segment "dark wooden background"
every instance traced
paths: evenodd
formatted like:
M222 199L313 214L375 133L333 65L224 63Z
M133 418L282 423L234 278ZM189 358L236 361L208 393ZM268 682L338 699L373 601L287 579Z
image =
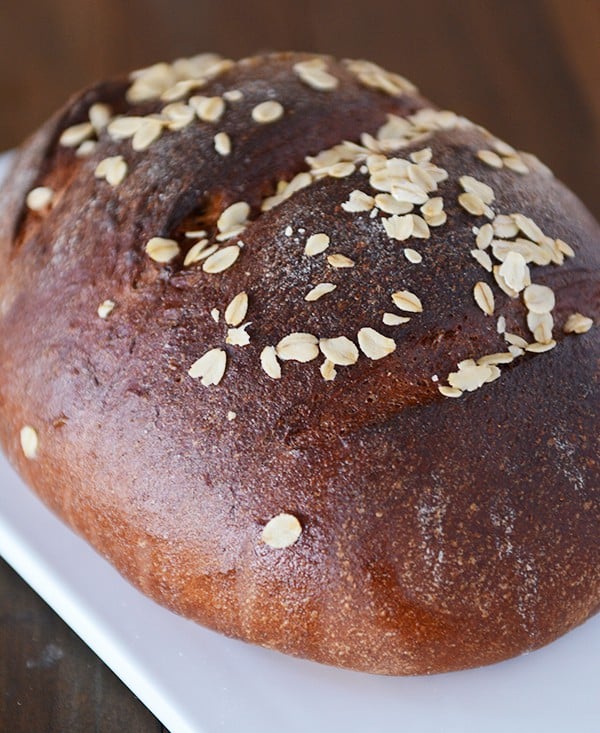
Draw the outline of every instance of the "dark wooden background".
M371 59L408 77L437 103L465 114L521 149L534 152L600 216L600 0L449 0L362 2L350 0L262 0L255 2L190 0L0 0L0 150L15 146L76 89L97 79L156 61L212 50L237 58L259 50L307 50ZM157 731L164 730L106 668L4 564L0 563L0 730L15 733Z

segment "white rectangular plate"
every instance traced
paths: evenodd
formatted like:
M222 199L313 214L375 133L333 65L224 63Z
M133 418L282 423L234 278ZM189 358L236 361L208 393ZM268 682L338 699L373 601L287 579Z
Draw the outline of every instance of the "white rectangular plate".
M600 614L543 650L486 668L431 677L387 678L336 669L293 658L222 637L164 610L129 585L117 572L43 506L0 455L0 553L159 718L174 733L324 733L377 733L388 731L414 733L555 733L598 733L600 717ZM0 155L0 178L4 162Z

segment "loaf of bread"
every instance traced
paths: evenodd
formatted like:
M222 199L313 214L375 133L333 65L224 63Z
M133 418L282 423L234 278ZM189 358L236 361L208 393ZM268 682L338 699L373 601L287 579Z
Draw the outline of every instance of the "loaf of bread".
M230 62L211 54L159 64L79 93L21 148L0 196L0 439L7 456L42 500L143 592L172 610L228 635L328 664L386 674L433 673L488 664L545 645L591 616L600 606L600 333L600 228L583 206L533 155L522 153L461 116L433 107L406 79L365 62L282 52Z

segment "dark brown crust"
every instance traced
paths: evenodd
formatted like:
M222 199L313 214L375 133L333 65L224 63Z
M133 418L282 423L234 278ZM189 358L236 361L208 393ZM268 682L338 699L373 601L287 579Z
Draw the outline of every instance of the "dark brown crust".
M276 55L237 65L201 91L209 96L235 87L245 92L217 128L201 123L162 137L142 154L103 135L94 156L82 160L56 142L63 128L85 119L91 102L102 100L125 112L125 81L99 86L75 98L24 146L0 196L0 439L9 458L44 501L148 595L172 609L227 634L323 662L386 674L431 673L490 663L544 645L590 616L600 605L600 337L597 328L579 336L561 334L566 317L575 310L600 319L600 238L598 226L571 192L536 168L527 176L489 169L473 155L487 140L476 128L435 133L429 140L434 162L450 173L441 188L449 223L418 244L425 265L407 264L400 247L364 216L345 213L340 205L365 178L323 179L269 212L259 213L260 203L278 181L305 169L304 157L378 129L389 112L408 115L427 103L418 96L393 97L361 86L341 64L328 63L343 82L335 92L318 92L301 83L290 69L299 56ZM471 257L474 218L457 205L459 175L471 174L495 188L497 211L525 213L551 234L572 244L577 256L562 266L535 267L535 281L556 290L557 347L546 354L527 356L502 369L501 379L457 400L442 398L430 376L453 372L458 361L507 348L492 318L485 318L471 296L476 280L493 281ZM247 200L253 211L240 261L223 276L154 263L143 252L149 237L178 235L184 222L213 222L227 204ZM339 368L335 382L323 382L317 364L284 363L282 380L273 381L260 369L259 352L294 330L352 338L365 325L396 339L399 348L387 358ZM205 388L187 376L188 367L211 347L223 347L227 327L210 319L210 308L224 308L241 289L249 293L250 346L228 348L228 371L218 387ZM357 260L353 271L332 272L320 258L302 258L303 239L283 236L286 226L329 233L336 250ZM381 314L391 308L390 293L401 287L422 294L425 311L401 329L381 325ZM296 514L304 528L298 543L276 551L259 541L265 523L280 512ZM99 160L119 152L129 161L129 175L116 190L93 176ZM59 192L59 201L45 219L25 211L24 198L32 187L44 184ZM249 125L251 107L272 95L285 106L285 118L271 125ZM500 294L496 299L513 332L527 335L522 304ZM337 298L310 306L302 300L310 285L326 279L338 283ZM38 460L25 460L18 441L22 426L33 425L41 437ZM221 128L230 133L234 152L225 160L214 153L211 138ZM95 315L98 304L110 297L118 306L106 321Z

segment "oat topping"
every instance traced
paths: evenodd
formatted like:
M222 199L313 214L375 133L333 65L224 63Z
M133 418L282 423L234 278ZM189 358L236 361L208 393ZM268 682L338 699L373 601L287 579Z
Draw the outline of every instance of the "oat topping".
M420 205L425 204L428 200L427 190L419 183L401 179L394 172L391 166L392 161L390 161L385 171L374 173L371 177L371 184L374 188L385 191L390 187L392 195L397 201L410 203ZM407 173L409 169L405 169Z
M483 250L487 249L492 242L494 237L494 229L492 225L488 223L482 226L479 230L476 236L476 242L478 250Z
M76 147L96 133L93 124L90 122L83 122L67 128L63 131L59 139L60 144L66 147Z
M324 233L318 233L312 235L307 239L304 251L304 254L308 256L314 256L323 252L327 249L330 243L330 239L328 235Z
M366 327L359 330L357 336L360 349L367 357L373 360L377 360L383 358L393 352L396 348L396 344L394 340L386 337L372 328Z
M491 204L495 198L493 190L490 186L470 176L467 175L460 177L459 181L465 192L470 193L477 197L485 204Z
M571 246L567 243L560 239L556 239L555 244L559 251L567 257L571 258L575 257L575 252Z
M414 219L412 215L408 214L407 215L401 216L395 215L382 220L382 224L388 236L389 237L400 241L404 241L413 235L414 225Z
M549 313L536 313L529 311L527 315L527 325L534 337L535 341L544 344L549 343L552 339L552 333L554 322L552 315Z
M263 543L274 549L284 549L289 547L296 543L300 537L302 532L302 527L298 519L293 515L285 513L281 513L268 521L261 534L261 539Z
M297 63L293 66L293 69L303 82L314 89L321 91L329 91L334 89L338 86L339 82L337 78L327 71L327 67L325 61L319 57L311 60Z
M102 103L95 103L89 108L88 115L91 124L96 134L102 131L109 123L112 117L112 110L109 105Z
M529 344L525 347L525 351L533 353L543 353L552 349L556 346L556 341L551 340L546 343L540 343L536 342Z
M463 391L474 391L490 380L494 376L494 372L490 366L485 364L478 365L473 360L467 360L458 364L458 371L448 374L448 381L451 387Z
M560 265L570 247L561 248L557 241L547 237L532 219L517 213L508 215L502 214L495 217L492 224L493 234L500 239L490 239L490 231L483 228L474 230L478 245L482 245L484 249L472 250L471 254L484 265L491 265L491 259L485 250L490 244L494 257L503 264L493 266L492 270L496 283L500 289L512 298L518 298L521 292L527 311L527 325L534 338L534 342L530 344L520 336L506 332L506 320L503 315L498 318L497 330L509 344L508 352L486 355L476 360L466 360L459 365L459 371L449 374L448 379L451 387L466 391L472 391L466 386L465 377L474 390L500 376L500 371L497 365L508 364L525 353L542 353L556 347L553 335L554 320L552 316L555 300L553 291L548 287L532 283L528 263L543 265L552 263ZM481 284L477 282L474 292L475 298L484 312L493 313L493 294L490 288L485 295ZM483 373L474 368L488 366L493 372L485 378ZM487 298L491 293L492 301L488 302ZM518 237L519 233L524 234L526 238Z
M520 213L516 213L512 215L512 219L520 230L532 241L541 244L544 242L545 236L539 227L531 218L527 217Z
M241 201L231 205L224 210L217 221L217 226L219 234L217 238L220 242L233 237L241 233L247 224L248 216L250 212L250 206L245 202Z
M458 199L459 205L469 213L475 216L481 216L485 215L489 217L493 216L493 212L491 210L479 196L471 192L467 192L459 195Z
M516 155L516 150L512 146L505 142L497 138L493 140L492 145L497 152L502 156Z
M233 326L239 326L246 316L248 308L248 297L246 292L242 291L234 297L225 310L225 320L228 325Z
M594 324L593 319L585 316L578 312L577 312L570 315L565 323L563 330L567 334L571 333L582 334L588 332Z
M225 132L220 132L215 135L214 140L214 146L217 153L222 156L228 156L231 152L231 141L229 135Z
M118 186L125 178L128 171L128 166L122 155L104 158L95 168L95 177L106 180L111 186Z
M320 349L328 361L335 365L349 365L354 364L358 360L359 354L357 347L351 340L344 336L334 338L320 339L319 344Z
M225 373L227 358L226 353L223 349L213 348L206 353L192 365L188 371L189 376L194 379L200 379L203 386L218 385Z
M401 316L393 313L385 312L383 315L382 320L385 325L393 326L400 325L404 324L410 321L410 317L405 316Z
M486 271L491 273L493 266L492 261L488 253L479 249L477 249L470 252L473 257Z
M246 330L251 323L247 323L237 328L229 328L226 337L226 344L244 347L250 343L250 337Z
M111 300L105 300L99 305L97 310L98 316L102 319L106 319L112 312L116 306L115 302Z
M212 308L210 312L210 314L213 320L217 323L219 323L220 317L220 312L218 308Z
M146 118L137 116L122 116L114 119L110 122L107 128L109 136L115 141L131 138L140 129Z
M134 151L143 151L149 148L152 143L159 138L162 133L165 124L160 120L151 118L145 118L132 137L132 146Z
M499 262L504 262L510 252L520 254L524 259L526 263L533 263L539 265L548 265L552 260L552 254L547 251L543 246L539 246L532 242L526 239L518 237L517 239L509 241L505 240L493 240L491 248L494 256Z
M458 397L500 377L500 366L507 366L526 352L542 353L557 345L553 338L555 297L551 288L533 282L536 266L559 265L576 254L567 242L547 235L533 219L520 212L497 212L494 191L489 182L505 176L545 170L535 157L518 151L481 129L488 142L472 154L485 166L474 165L480 176L463 175L450 184L462 187L457 203L472 216L489 219L472 228L474 237L464 250L490 275L489 283L482 280L472 283L472 298L487 317L502 309L501 292L523 306L533 343L506 331L506 317L499 313L496 329L508 344L507 350L463 360L443 384L435 382L441 396ZM359 216L362 225L397 242L430 238L435 229L448 223L444 207L449 173L436 164L430 141L437 131L474 127L470 122L448 111L425 108L405 118L389 113L382 127L306 157L306 169L277 183L275 191L256 203L256 208L267 212L325 178L357 177L356 188L334 205L350 216ZM226 123L230 105L245 99L241 90L227 89L219 96L204 96L201 89L233 66L233 62L210 53L168 63L160 63L133 73L126 97L133 104L154 101L159 109L147 115L115 115L107 104L95 103L88 108L88 120L62 130L60 145L73 148L81 158L95 152L100 136L119 149L118 142L129 140L133 150L141 154L163 135L173 135L191 125ZM361 358L380 359L396 350L396 341L367 326L357 332L358 349L348 334L330 338L303 332L285 334L276 346L265 346L260 353L261 368L273 379L281 378L281 361L311 362L322 353L325 358L318 369L326 382L336 378L336 366L351 366ZM193 244L184 256L184 268L201 263L204 274L223 273L237 261L244 243L238 239L249 223L250 205L239 200L221 211L214 233L211 228L183 233ZM396 96L416 91L410 82L369 62L348 60L343 63L358 83L373 91ZM325 57L317 57L293 64L294 75L317 94L334 94L341 81L330 71ZM248 308L247 292L239 292L223 312L227 330L225 344L246 347L251 341L245 321ZM211 349L190 368L189 374L206 385L218 385L226 370L227 354L223 349ZM122 154L107 156L95 166L94 176L118 187L128 176L128 164ZM332 282L318 282L303 295L313 314L328 306L344 308L340 295L318 302L338 287ZM154 236L144 247L150 259L165 265L178 257L182 249L176 240ZM282 103L268 98L247 111L257 124L268 124L286 117ZM423 304L417 294L405 289L390 294L395 307L409 315L423 312ZM26 201L28 208L41 212L49 209L56 194L43 185L29 192ZM412 275L416 271L405 264L423 264L423 256L415 247L399 245L397 254L400 271ZM312 258L327 251L332 241L323 231L307 236L303 255ZM566 334L583 334L593 326L592 319L574 312L562 327ZM310 266L327 265L342 270L356 266L353 258L335 251ZM223 159L232 153L232 142L227 132L214 130L213 144L215 153ZM411 316L378 312L385 327L407 324ZM116 305L108 299L98 307L98 316L105 319ZM292 220L285 227L284 236L306 235ZM219 311L214 307L210 315L219 322ZM290 251L296 252L297 238L290 242ZM408 146L415 148L408 154L402 151ZM334 277L350 277L342 271ZM367 237L359 247L370 245Z
M312 302L319 300L320 298L336 289L336 285L332 283L324 282L317 285L310 290L305 297L305 301Z
M261 365L264 371L273 379L281 379L281 367L278 361L275 347L271 346L266 346L262 351L260 357Z
M421 301L418 296L407 290L403 290L392 293L392 300L397 308L404 311L415 313L419 313L423 311L423 307Z
M302 172L293 177L289 182L283 181L279 181L275 195L265 198L261 205L261 211L267 211L277 206L290 197L299 190L308 186L314 181L308 172Z
M202 270L207 273L214 274L225 271L235 263L240 253L240 247L236 245L231 245L216 251L205 259Z
M205 81L191 80L182 80L177 82L170 88L163 92L160 96L161 101L173 103L186 97L193 91L198 89L205 85Z
M525 162L525 157L531 157L516 150L511 146L496 138L492 143L493 150L485 149L479 150L476 154L477 158L489 166L495 169L500 169L505 167L514 172L521 174L528 174L529 168Z
M443 197L433 197L420 207L421 212L427 221L427 218L433 218L443 213Z
M234 63L213 54L206 53L187 59L179 59L171 64L163 63L158 63L146 68L133 72L130 76L132 83L127 92L127 100L132 104L154 100L161 98L166 101L175 101L187 95L194 89L199 88L229 69Z
M348 60L344 62L350 72L355 74L357 78L364 86L381 91L392 96L398 96L407 93L413 93L417 90L414 85L402 76L388 72L374 63L362 60Z
M443 210L439 214L429 215L425 215L425 220L426 224L430 227L437 227L441 226L446 223L447 219L447 215Z
M194 258L194 263L199 262L206 259L219 250L219 244L213 244L207 247L208 240L201 240L197 243L191 248L190 252L194 251L194 249L197 245L200 249L200 251L196 251Z
M165 106L162 110L161 114L165 121L165 126L172 131L177 131L185 128L195 119L195 113L193 108L181 102L175 102Z
M525 174L529 172L529 169L525 163L520 155L516 154L514 155L507 156L503 158L504 166L515 172L522 174Z
M186 255L184 261L184 267L188 267L204 259L214 252L218 249L218 245L211 245L209 248L209 240L205 238L195 243L190 249Z
M404 254L407 260L413 264L417 264L421 263L423 259L421 254L415 250L411 248L404 248Z
M237 418L237 414L235 411L231 411L231 410L227 412L227 420L231 422Z
M52 189L48 187L43 186L32 189L28 194L26 198L26 204L29 209L36 212L42 212L50 208L52 204L54 196L54 193Z
M243 99L243 94L240 90L235 89L231 90L228 90L223 93L223 97L226 101L231 102L237 102Z
M78 147L75 153L77 157L87 157L95 152L98 143L94 140L87 140L82 143Z
M327 255L327 260L330 265L336 269L351 268L355 266L355 262L351 259L344 255L338 253Z
M509 332L505 332L504 335L505 341L510 344L523 349L528 345L527 341L518 335Z
M432 158L432 149L429 147L413 152L408 155L412 161L417 164L424 163L428 163Z
M258 104L252 111L252 118L256 123L265 124L275 122L283 116L284 112L283 106L278 101L270 100Z
M505 352L499 352L485 355L476 360L478 365L489 365L508 364L512 362L515 357L513 353L509 351Z
M195 112L197 116L201 121L208 122L217 122L222 116L225 111L225 103L223 99L217 96L213 97L198 96L194 96L189 99L189 104Z
M519 253L515 251L509 251L499 269L499 274L510 288L519 294L525 287L531 284L530 274L525 258Z
M513 345L508 346L508 351L516 357L521 356L525 353L524 349L521 348Z
M486 383L489 383L501 377L501 372L499 368L495 365L491 364L493 365L489 365L490 371L490 375L488 379L487 378Z
M333 363L326 358L320 367L320 372L322 376L325 381L332 381L337 377L337 372Z
M35 460L37 457L39 446L39 437L37 432L32 426L24 426L20 432L20 442L23 453L26 458L30 460Z
M157 263L168 263L180 254L180 248L177 242L168 238L156 237L152 237L146 245L145 250L148 256Z
M490 316L493 315L495 305L493 292L487 283L480 281L476 283L473 292L474 298L477 304L485 314Z
M529 310L535 313L548 313L552 311L555 305L555 299L553 291L549 287L535 284L527 286L524 292L523 297L525 304Z
M380 193L375 196L374 201L375 205L380 212L395 215L401 215L408 214L414 208L414 204L406 201L399 201L390 194L386 193ZM379 213L376 210L371 212L371 215ZM384 221L390 222L388 219ZM390 235L388 230L388 237Z
M500 266L494 265L492 269L492 273L497 284L500 289L511 298L518 298L519 293L509 286L500 272Z
M501 157L493 151L484 149L477 152L477 156L480 160L488 165L493 168L499 169L503 167L503 162Z
M513 218L509 215L502 214L495 217L492 223L493 230L495 236L501 239L510 239L517 236L519 229Z
M279 341L276 347L276 353L278 358L284 361L288 360L292 360L304 363L317 358L319 353L318 340L315 336L309 333L299 332L293 332Z
M350 193L349 199L346 202L342 203L342 207L345 211L354 213L356 212L369 211L375 206L375 199L371 196L359 190L355 190Z
M352 163L348 162L342 162L331 166L327 171L327 175L334 178L342 178L346 177L350 175L355 172L355 167Z
M510 145L496 138L492 143L492 147L494 148L500 159L501 165L517 173L525 174L529 172L529 167L526 165L525 160L535 163L539 168L542 168L541 164L536 160L534 156L529 155L516 150ZM482 159L490 165L490 156L491 150L486 156L487 160ZM546 168L545 172L549 172Z
M412 236L416 238L429 239L430 237L430 232L429 227L426 221L420 216L415 214L410 214L413 221L413 225Z
M460 389L441 384L439 384L438 389L441 394L446 397L453 398L457 398L463 396L463 391Z

